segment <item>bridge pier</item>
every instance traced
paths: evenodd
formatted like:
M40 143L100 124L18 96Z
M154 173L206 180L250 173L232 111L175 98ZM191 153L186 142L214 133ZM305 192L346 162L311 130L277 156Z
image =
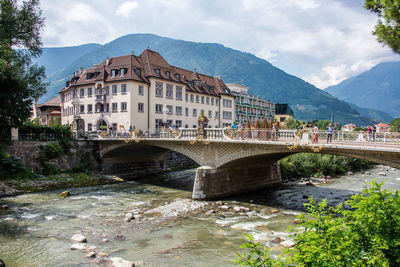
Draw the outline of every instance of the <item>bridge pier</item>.
M197 168L192 196L193 199L213 199L236 194L255 190L274 186L282 182L279 161L266 161L249 164L242 164L234 166L230 165L225 167L216 168L208 166L202 166Z

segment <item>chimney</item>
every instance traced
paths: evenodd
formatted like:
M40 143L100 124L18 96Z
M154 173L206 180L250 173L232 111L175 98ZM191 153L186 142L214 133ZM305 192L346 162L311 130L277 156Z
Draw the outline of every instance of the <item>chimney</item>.
M83 71L83 68L81 66L80 69L80 73L79 71L80 75Z
M216 76L215 78L219 79L220 80L221 80L221 76Z
M109 57L107 57L106 61L106 65L107 67L110 63L110 61Z

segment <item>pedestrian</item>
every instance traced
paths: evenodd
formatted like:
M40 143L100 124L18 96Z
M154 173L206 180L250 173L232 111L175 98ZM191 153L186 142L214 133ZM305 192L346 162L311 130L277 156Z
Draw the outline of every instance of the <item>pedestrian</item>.
M328 133L327 134L327 143L332 143L332 138L333 128L331 123L329 123L329 124L326 129L327 129Z
M314 137L314 143L318 143L319 128L318 127L315 123L314 126L313 131L315 136Z
M371 140L371 128L372 127L368 126L367 131L367 139L369 143Z
M278 140L278 130L279 130L277 125L276 124L275 122L273 125L274 136L274 140Z
M373 125L372 132L373 142L377 141L376 140L376 133L377 129L376 125Z

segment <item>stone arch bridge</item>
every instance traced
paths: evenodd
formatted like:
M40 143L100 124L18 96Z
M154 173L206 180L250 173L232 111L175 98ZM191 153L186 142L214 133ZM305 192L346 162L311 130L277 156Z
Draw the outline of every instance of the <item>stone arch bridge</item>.
M375 136L374 141L368 142L366 137L361 139L361 134L341 133L335 135L332 143L327 144L324 137L328 134L320 131L320 141L316 143L312 134L304 133L297 135L295 131L285 131L273 132L266 130L256 130L237 132L228 131L221 129L207 129L204 136L199 136L196 129L184 129L180 131L171 131L148 133L140 137L132 133L117 137L107 136L95 138L100 141L100 153L104 162L112 163L131 162L148 160L160 157L168 150L172 150L182 154L192 159L201 166L197 168L193 194L194 199L211 199L275 185L282 183L279 160L291 154L307 152L337 155L367 160L400 169L400 145L396 136Z

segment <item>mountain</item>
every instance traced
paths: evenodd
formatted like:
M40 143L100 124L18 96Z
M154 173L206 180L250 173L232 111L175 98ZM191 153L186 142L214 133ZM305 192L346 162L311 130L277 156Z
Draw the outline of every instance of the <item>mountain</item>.
M353 103L364 108L372 108L386 112L396 117L400 117L400 62L387 62L376 65L371 69L356 76L350 78L334 86L329 87L324 90L326 91L342 100Z
M348 104L351 106L351 107L362 115L366 117L371 118L377 121L389 123L395 118L383 111L369 108L363 108L351 103Z
M35 61L40 65L45 66L47 76L49 76L58 70L63 69L72 63L73 61L87 53L92 51L102 46L99 44L85 44L85 45L66 47L43 48L42 55Z
M295 117L302 120L325 119L330 119L333 112L338 122L343 123L353 123L366 125L372 121L361 115L346 103L338 99L297 77L290 75L275 67L270 63L251 54L231 49L215 43L197 43L162 37L150 34L130 34L117 39L100 47L96 48L76 59L66 68L52 71L48 79L50 83L47 95L41 100L47 100L55 96L59 90L63 87L74 71L81 67L85 68L101 62L107 57L114 57L131 53L139 54L148 47L158 52L172 65L214 76L221 76L225 83L243 83L250 88L250 93L267 98L275 102L284 103L289 103L295 112Z

